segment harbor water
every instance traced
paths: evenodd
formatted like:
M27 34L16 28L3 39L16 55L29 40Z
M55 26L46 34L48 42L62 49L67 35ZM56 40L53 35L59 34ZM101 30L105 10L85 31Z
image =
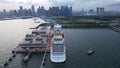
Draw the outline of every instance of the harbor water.
M120 33L118 33L109 29L95 29L90 28L92 29L64 29L65 41L67 52L67 58L65 63L51 63L50 59L50 55L51 54L47 53L47 57L45 63L45 68L82 68L120 68L120 58L119 60L120 54ZM24 38L26 33L30 33L32 30L28 28L30 28L34 27L38 25L38 23L34 23L33 19L19 19L15 20L12 20L0 21L0 58L0 65L4 63L3 62L7 61L12 54L11 52L18 44ZM32 54L27 64L22 61L23 59L26 55L26 53L22 53L24 54L17 54L17 56L4 68L40 68L41 63L43 58L44 53L32 53ZM95 51L95 53L91 55L87 55L86 53L89 48L93 48Z

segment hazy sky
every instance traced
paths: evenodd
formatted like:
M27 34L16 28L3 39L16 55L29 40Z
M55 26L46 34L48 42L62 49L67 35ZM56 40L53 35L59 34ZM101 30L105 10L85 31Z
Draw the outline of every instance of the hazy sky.
M119 10L120 12L120 0L0 0L0 10L7 9L7 10L14 9L18 9L20 5L21 6L24 6L24 8L30 8L33 3L37 9L38 6L43 6L47 9L51 6L58 6L65 5L66 7L66 5L74 7L73 8L73 10L78 11L79 11L83 8L85 8L85 10L92 8L101 7L105 7L106 9L115 10Z

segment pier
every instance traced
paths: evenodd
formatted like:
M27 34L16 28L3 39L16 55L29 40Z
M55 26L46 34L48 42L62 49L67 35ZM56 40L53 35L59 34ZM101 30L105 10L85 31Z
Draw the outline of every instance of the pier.
M45 51L48 52L50 51L50 47L52 38L52 32L51 27L47 26L49 27L41 27L32 31L31 34L27 34L26 37L22 40L23 41L19 43L19 44L12 52L22 53L30 51L33 52L40 52L44 53Z
M10 58L8 58L8 60L4 62L2 62L4 63L0 65L0 68L4 67L9 65L9 63L14 59L12 58L16 57L17 53L26 53L27 55L21 60L26 63L29 61L29 60L32 53L43 53L44 54L43 57L40 67L41 68L43 68L45 64L45 61L47 56L47 52L50 52L51 43L53 36L53 31L51 27L49 26L41 26L39 27L35 28L37 29L32 29L32 32L25 35L25 39L24 37L23 39L18 45L15 49L12 50L12 54Z
M45 61L47 56L47 52L45 51L43 58L41 63L40 68L44 68L45 64Z
M120 33L120 25L116 26L111 26L111 29L115 31Z
M26 54L22 60L23 62L21 63L25 62L25 63L29 62L29 61L31 54L35 52L35 53L39 52L37 53L42 53L43 57L41 55L42 59L42 60L40 64L40 68L44 68L45 67L45 63L48 51L49 53L50 51L50 49L52 40L54 33L53 34L54 31L52 27L50 26L40 26L38 27L34 29L33 28L31 33L28 33L24 36L26 37L22 39L20 43L18 43L18 45L14 50L13 48L12 53L11 57L10 57L4 62L0 65L0 68L3 68L7 66L9 67L9 66L12 62L14 57L17 57L17 53L26 53Z

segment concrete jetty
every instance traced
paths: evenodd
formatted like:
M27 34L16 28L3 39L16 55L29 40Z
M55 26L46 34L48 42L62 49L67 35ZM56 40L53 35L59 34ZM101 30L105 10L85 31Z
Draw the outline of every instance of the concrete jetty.
M44 54L45 51L48 52L50 51L50 47L52 38L52 30L50 26L43 26L41 27L37 28L39 29L35 29L30 33L32 34L26 34L25 38L19 43L19 44L12 52L22 53L30 51L33 52L43 52Z

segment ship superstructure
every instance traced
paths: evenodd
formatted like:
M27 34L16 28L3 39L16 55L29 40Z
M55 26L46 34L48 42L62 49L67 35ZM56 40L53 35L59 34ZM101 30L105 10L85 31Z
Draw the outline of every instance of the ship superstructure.
M66 49L65 44L64 35L62 30L62 26L57 24L57 25L54 26L53 33L53 38L51 43L50 56L51 62L57 62L55 63L65 62L66 58Z

